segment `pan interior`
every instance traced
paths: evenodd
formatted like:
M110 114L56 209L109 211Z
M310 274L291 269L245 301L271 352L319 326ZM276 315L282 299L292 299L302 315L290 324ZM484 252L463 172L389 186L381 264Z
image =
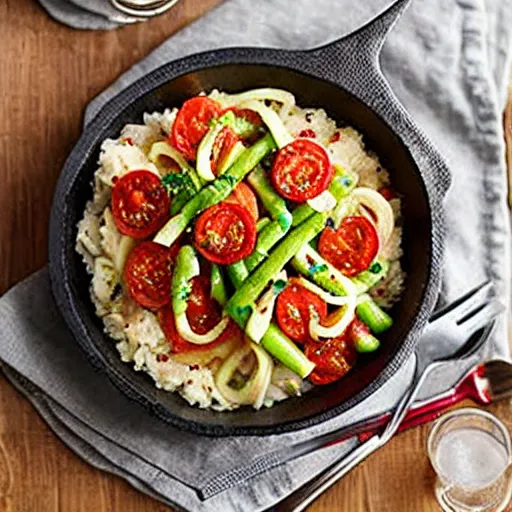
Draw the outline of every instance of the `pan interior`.
M88 343L94 345L116 374L147 401L158 404L158 409L163 416L177 417L204 426L217 426L224 434L232 432L233 427L239 433L245 428L260 428L262 432L271 432L273 428L319 416L334 408L340 410L351 405L374 392L376 377L389 375L397 369L391 362L400 350L404 350L403 341L409 331L423 298L431 266L431 217L425 188L419 172L407 149L385 122L366 106L337 85L282 67L236 64L202 69L179 77L147 93L132 103L108 123L104 124L96 138L96 145L81 162L75 172L79 174L66 197L59 199L66 202L65 258L69 264L69 277L74 303L90 336ZM354 370L341 380L328 386L317 387L303 396L287 400L272 407L257 412L249 408L227 413L218 413L191 407L178 395L156 389L150 376L134 371L131 365L121 362L113 341L104 335L101 321L96 317L89 295L90 278L74 249L77 222L81 217L86 201L92 197L91 183L96 169L101 141L109 137L117 137L124 124L142 122L143 112L162 111L166 108L179 107L184 100L203 91L209 91L215 88L228 92L237 92L259 87L277 87L291 91L296 97L297 104L303 107L324 108L329 116L338 122L353 126L363 134L367 148L375 151L390 174L393 186L403 198L404 235L402 264L407 275L405 292L401 301L390 311L394 321L393 327L381 337L383 347L375 354L360 358Z

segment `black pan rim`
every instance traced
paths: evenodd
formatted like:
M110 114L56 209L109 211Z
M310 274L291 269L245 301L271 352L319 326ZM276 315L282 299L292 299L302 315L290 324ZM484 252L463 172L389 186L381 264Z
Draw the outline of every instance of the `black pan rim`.
M441 248L434 243L434 235L442 236L442 228L432 221L432 205L429 199L431 232L430 245L430 267L423 288L422 300L417 306L415 315L411 316L408 333L379 375L364 389L345 402L324 412L272 426L238 426L198 422L181 418L147 396L111 368L106 366L91 339L90 335L73 301L73 290L68 278L67 263L62 252L65 233L60 220L65 212L65 204L57 199L65 196L80 172L81 164L102 139L101 126L108 123L119 113L137 99L184 74L225 65L252 65L273 66L304 74L316 79L326 81L343 90L367 107L389 127L388 122L363 101L341 85L317 76L298 62L293 66L283 64L282 54L298 54L307 57L307 52L297 52L258 48L234 48L201 53L166 64L145 75L107 102L88 125L67 159L57 185L50 220L50 236L49 255L52 290L58 306L74 336L95 367L106 373L113 383L119 388L129 387L129 396L150 409L157 416L176 427L202 435L215 436L248 435L271 435L303 429L326 421L353 407L371 395L395 374L411 353L419 330L426 324L427 315L419 315L420 309L432 311L440 284L440 274L431 268L435 252L440 257ZM418 167L402 137L390 126L410 158ZM418 169L427 199L427 190L422 172ZM435 293L426 293L433 289Z

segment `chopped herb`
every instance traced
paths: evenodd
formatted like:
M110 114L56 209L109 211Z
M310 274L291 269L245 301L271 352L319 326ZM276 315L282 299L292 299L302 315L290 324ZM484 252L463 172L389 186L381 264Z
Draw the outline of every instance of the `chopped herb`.
M313 274L317 272L322 272L326 271L328 267L327 266L326 264L321 264L313 263L310 267L310 273Z
M185 173L169 173L162 177L161 181L163 186L173 195L175 195L181 191L188 188L194 190L195 190L194 186L191 179L189 175Z
M281 279L279 279L273 284L274 292L275 293L279 294L285 287L286 285L286 281Z
M244 322L248 319L252 312L252 310L251 306L247 305L243 306L241 306L237 308L237 314L242 320Z
M369 271L374 274L378 274L382 269L382 265L378 262L374 262L369 268Z
M185 282L180 289L178 294L178 298L183 300L187 300L192 290L192 286L191 282Z

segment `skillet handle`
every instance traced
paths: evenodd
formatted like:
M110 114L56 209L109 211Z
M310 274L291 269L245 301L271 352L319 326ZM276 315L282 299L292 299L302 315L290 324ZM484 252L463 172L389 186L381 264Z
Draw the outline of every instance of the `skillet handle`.
M429 140L416 125L406 110L395 95L383 74L380 64L381 49L389 32L408 6L411 0L396 0L389 7L366 24L353 32L331 43L305 52L308 58L308 66L314 74L324 79L335 83L346 89L364 102L379 115L387 120L391 127L401 138L410 151L426 178L425 181L434 211L441 210L444 197L451 183L451 177L447 166L442 157Z
M408 6L411 0L395 0L390 6L371 20L361 27L341 38L325 45L309 51L319 59L326 59L327 64L334 64L334 68L337 67L335 63L329 62L329 58L337 58L338 54L357 57L350 59L357 62L361 68L366 64L370 64L380 70L379 61L380 53L385 40L388 34Z

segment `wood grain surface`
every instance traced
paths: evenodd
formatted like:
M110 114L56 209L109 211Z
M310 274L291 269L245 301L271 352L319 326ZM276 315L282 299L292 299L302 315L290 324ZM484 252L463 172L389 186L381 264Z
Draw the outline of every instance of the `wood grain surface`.
M123 72L172 34L218 4L222 0L183 0L170 12L149 22L106 32L76 31L63 26L50 19L35 0L0 0L0 293L44 265L47 259L47 224L52 195L58 174L67 155L79 136L84 106ZM170 509L139 493L121 479L94 469L71 452L50 430L27 401L0 376L0 512L156 512ZM433 512L439 510L433 496L433 474L427 459L425 448L429 425L402 434L352 472L313 505L310 511L391 512ZM502 402L487 408L512 427L510 403Z

